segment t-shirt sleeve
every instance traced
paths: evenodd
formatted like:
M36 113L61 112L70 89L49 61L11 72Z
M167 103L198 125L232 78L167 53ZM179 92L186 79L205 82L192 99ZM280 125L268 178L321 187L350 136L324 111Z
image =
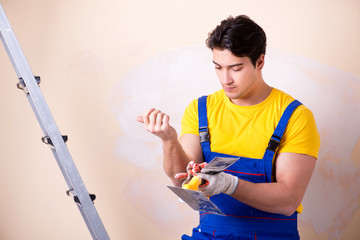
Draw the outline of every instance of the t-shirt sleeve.
M185 134L192 134L199 135L198 130L198 101L199 100L195 99L186 107L188 108L186 108L181 121L181 130L180 137L184 135Z
M318 158L318 155L320 147L320 136L318 132L314 116L312 112L303 105L297 108L294 112L290 119L279 147L279 152L290 152L309 155Z

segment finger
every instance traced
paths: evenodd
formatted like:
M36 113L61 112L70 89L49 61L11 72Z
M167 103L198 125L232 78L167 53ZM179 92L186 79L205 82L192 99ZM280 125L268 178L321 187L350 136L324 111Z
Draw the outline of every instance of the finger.
M170 121L170 117L168 115L164 115L163 118L163 124L162 125L163 129L165 129L169 127L170 126L169 121Z
M199 165L201 168L205 168L208 163L207 162L203 162L200 164Z
M194 163L193 170L196 174L197 173L201 171L201 166L200 165L196 163L195 165Z
M136 122L137 121L141 123L144 123L143 116L137 116L136 118Z
M205 187L209 185L209 181L203 177L206 177L202 174L200 173L196 175L201 178L201 182L199 186L197 187L201 188Z
M162 129L163 122L163 118L165 114L166 113L159 112L156 116L155 129L159 130Z
M187 178L188 174L189 173L177 173L175 176L176 179L182 179Z
M190 161L188 164L186 169L189 170L193 168L194 162L195 161Z
M155 111L155 108L150 108L149 110L144 113L143 117L143 121L147 126L149 123L149 117L152 112Z
M197 187L202 188L203 188L209 185L209 181L208 181L204 179L202 179L201 182L201 184Z
M156 110L154 109L150 114L148 118L149 120L148 125L149 125L151 129L153 129L156 123L156 118L157 114L161 111L160 110Z

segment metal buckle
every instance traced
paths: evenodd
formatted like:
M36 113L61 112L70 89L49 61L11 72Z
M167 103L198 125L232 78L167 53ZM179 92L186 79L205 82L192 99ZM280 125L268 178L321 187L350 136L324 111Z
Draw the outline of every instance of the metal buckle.
M200 141L201 143L205 142L209 142L210 140L209 131L208 133L207 127L200 127L199 130ZM206 131L201 131L204 130Z
M269 150L275 152L279 145L280 141L273 139L273 137L274 137L281 139L278 137L273 135L268 144L267 150Z

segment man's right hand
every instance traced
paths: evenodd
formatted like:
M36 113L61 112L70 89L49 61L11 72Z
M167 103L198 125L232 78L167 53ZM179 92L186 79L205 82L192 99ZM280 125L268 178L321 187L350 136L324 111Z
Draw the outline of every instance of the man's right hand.
M143 123L146 130L151 133L161 138L164 142L168 141L177 140L177 133L175 129L169 124L170 117L164 113L159 110L152 108L145 112L144 116L139 116L135 119L139 122Z
M143 116L136 117L136 120L141 123L143 123L145 129L149 132L161 138L163 145L163 158L164 156L163 166L166 173L171 179L174 185L181 187L183 180L179 180L174 177L176 173L183 172L186 170L186 167L191 160L195 162L200 163L204 161L203 158L201 146L199 136L194 134L184 134L178 141L178 136L176 130L169 123L169 116L159 110L152 108L147 111Z

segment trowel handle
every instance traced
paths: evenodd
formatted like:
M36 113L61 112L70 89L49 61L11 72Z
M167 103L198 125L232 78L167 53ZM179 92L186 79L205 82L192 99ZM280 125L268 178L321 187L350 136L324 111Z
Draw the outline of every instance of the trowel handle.
M187 189L194 190L198 190L198 186L206 183L206 180L203 179L198 176L193 176L191 180L190 179L189 183L183 185L182 188Z
M197 176L193 176L191 180L190 179L189 183L183 185L182 188L187 189L194 190L198 190L198 186L202 183L202 179L201 178Z

